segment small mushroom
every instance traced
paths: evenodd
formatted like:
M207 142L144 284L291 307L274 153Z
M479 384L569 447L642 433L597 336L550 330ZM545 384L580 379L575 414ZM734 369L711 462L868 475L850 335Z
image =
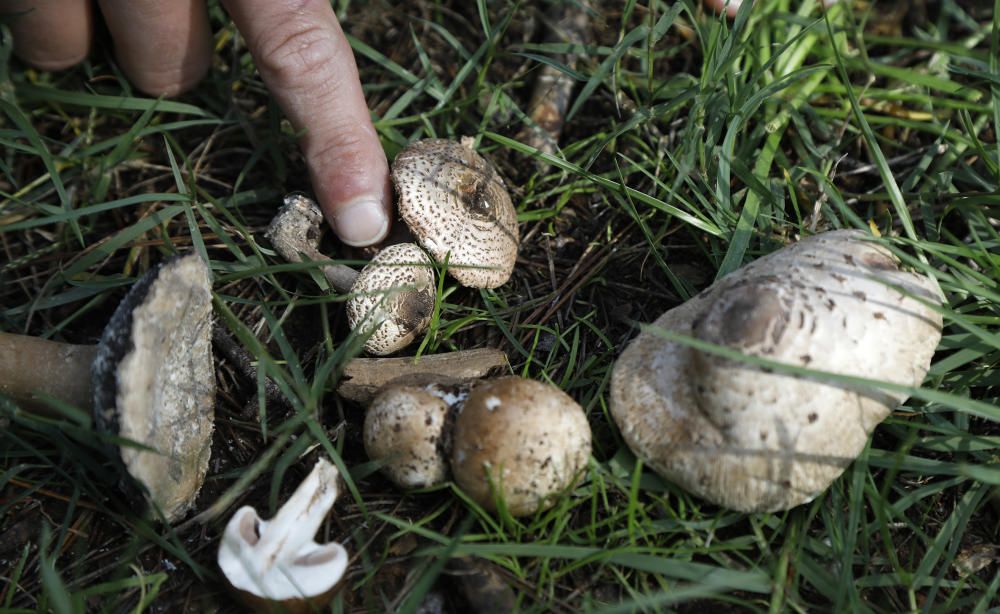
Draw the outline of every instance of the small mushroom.
M516 213L503 180L491 164L474 151L471 138L463 138L461 143L445 139L425 139L411 144L397 155L392 168L392 177L398 193L398 207L400 214L419 242L439 263L448 262L448 272L464 286L494 288L506 283L512 273L519 245L519 233Z
M365 350L374 355L386 355L404 348L426 329L432 314L436 292L433 269L427 256L415 244L398 244L383 250L359 273L345 264L322 265L320 269L332 287L349 296L346 307L350 327L366 338ZM272 222L266 234L278 252L288 261L301 263L303 255L310 260L326 260L318 249L322 214L317 204L302 194L294 193L286 196L284 205Z
M907 395L896 392L873 390L818 376L802 376L730 359L663 338L657 330L672 331L756 357L829 373L861 377L908 386L920 386L941 335L942 317L933 307L944 299L934 278L902 270L892 253L859 231L833 231L806 238L733 272L687 302L667 312L628 346L613 368L610 409L630 449L663 476L702 498L731 509L749 512L783 510L812 500L835 480L862 449L873 430Z
M444 483L449 477L448 454L450 447L450 422L451 410L468 396L468 386L447 387L435 384L420 386L391 386L374 399L365 416L363 435L365 450L369 457L383 462L381 470L392 482L403 488L424 488Z
M93 411L99 429L143 446L122 446L118 453L128 473L145 488L148 499L159 508L168 522L178 520L193 504L206 475L211 448L215 386L211 344L211 285L209 268L196 254L165 261L137 281L117 308L96 347L64 344L0 332L0 392L44 412L46 397Z
M496 499L502 499L513 516L529 515L552 504L555 496L573 486L582 476L591 452L591 431L584 412L575 401L557 387L518 377L506 377L486 381L474 387L455 420L451 461L455 482L475 501L489 510L496 510Z
M227 580L248 606L257 611L312 612L323 608L334 595L347 570L348 554L340 543L317 544L314 540L320 526L332 507L338 495L338 470L328 460L320 458L309 474L271 520L262 521L253 507L241 507L226 524L216 561Z
M495 511L497 499L503 500L508 511L515 516L529 515L552 504L556 495L573 486L583 473L591 451L591 432L582 408L567 395L554 386L518 377L505 377L474 383L469 393L462 387L423 386L391 386L375 398L365 421L365 444L371 458L384 462L383 470L390 479L404 488L433 486L446 480L449 466L456 483L472 499L487 509Z

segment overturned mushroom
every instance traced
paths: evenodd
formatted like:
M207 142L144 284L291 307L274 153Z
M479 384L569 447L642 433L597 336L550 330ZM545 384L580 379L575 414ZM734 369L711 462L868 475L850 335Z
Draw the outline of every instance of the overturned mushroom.
M228 522L221 541L217 562L227 580L245 602L256 611L277 611L310 612L323 608L335 593L347 569L348 554L340 543L317 544L314 537L338 496L338 471L332 463L321 458L310 473L270 521L261 520L254 508L247 506L240 508Z
M413 341L429 324L435 300L434 272L429 259L417 245L404 243L392 246L382 251L359 273L344 264L322 265L320 269L332 287L349 296L346 306L350 328L366 339L365 350L374 355L390 354L403 348ZM310 260L326 260L318 249L322 214L317 204L302 194L294 193L286 196L284 205L272 222L266 235L280 254L288 261L301 262L303 255Z
M824 372L861 377L908 386L920 385L941 335L942 316L930 306L942 303L942 292L933 278L901 270L899 262L889 251L859 231L833 231L807 238L754 262L725 277L689 301L665 313L627 347L614 367L611 389L611 411L631 449L663 476L709 501L740 511L777 511L808 502L828 487L860 452L873 429L908 395L856 386L820 376L802 376L726 358L663 338L657 330L673 331L752 356Z
M519 233L516 213L503 180L491 164L473 150L471 138L463 138L461 143L445 139L427 139L415 142L398 154L392 166L392 177L399 196L398 207L400 214L421 245L440 263L448 262L448 272L464 286L494 288L505 283L510 277L516 260L519 243Z
M159 508L169 522L179 519L193 504L206 475L210 453L215 386L211 344L211 284L208 266L195 254L167 261L138 280L116 309L97 346L76 346L0 332L0 392L44 412L46 397L78 407L92 409L98 428L144 447L121 446L120 457L130 475L146 489L149 500Z
M398 485L407 488L432 486L446 481L449 467L457 485L472 499L487 509L495 511L500 500L513 516L529 515L552 504L556 496L572 486L582 477L591 450L591 432L582 408L555 386L517 377L504 377L467 386L391 386L376 397L366 417L364 428L364 442L370 457L383 463L383 472Z

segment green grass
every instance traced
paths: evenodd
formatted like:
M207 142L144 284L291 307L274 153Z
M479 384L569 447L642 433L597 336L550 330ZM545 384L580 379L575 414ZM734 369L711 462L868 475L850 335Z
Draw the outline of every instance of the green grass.
M584 480L549 510L521 520L486 513L451 486L401 494L379 476L358 443L363 412L334 394L341 366L361 348L345 330L341 298L326 293L314 268L283 263L261 237L285 190L309 188L293 135L259 80L244 46L217 7L217 64L209 80L179 101L145 99L119 79L107 45L99 46L85 67L46 75L4 60L0 82L0 329L79 343L93 343L127 285L152 264L177 251L198 250L213 266L216 318L257 361L259 378L251 382L221 361L213 464L195 515L171 529L137 515L116 493L119 476L88 416L66 407L63 419L38 418L0 400L0 608L16 611L234 610L213 561L220 531L234 507L249 502L269 516L309 468L309 455L327 453L347 477L347 488L320 536L345 543L352 555L350 579L333 611L412 610L432 591L458 603L447 560L465 554L486 558L528 611L990 611L1000 600L998 564L964 575L956 565L975 547L1000 543L998 393L1000 389L1000 27L982 1L917 2L888 21L896 2L854 3L821 13L813 1L765 0L728 23L689 3L596 3L595 32L573 74L580 81L558 155L540 156L520 141L533 74L544 63L560 66L565 45L546 43L528 29L533 7L509 2L399 5L337 2L356 53L377 128L389 156L417 137L474 135L511 184L525 239L514 279L499 290L476 292L443 281L424 354L493 344L507 351L514 373L558 384L584 406L595 434L594 454ZM638 463L622 441L607 408L611 365L637 328L741 265L804 234L840 227L877 228L915 268L937 277L948 298L943 341L924 385L878 429L861 457L817 500L784 513L748 515L722 510L685 493ZM263 395L265 375L282 391L280 403ZM347 261L359 258L330 244L326 249Z

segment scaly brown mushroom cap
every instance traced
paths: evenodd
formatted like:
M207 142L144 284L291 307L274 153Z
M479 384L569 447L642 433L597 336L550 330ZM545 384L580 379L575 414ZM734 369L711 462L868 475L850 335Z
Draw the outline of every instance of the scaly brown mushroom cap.
M800 377L705 353L657 335L656 329L672 331L770 360L821 371L914 386L921 384L941 335L942 316L924 303L940 304L944 297L933 278L900 270L897 258L860 231L833 231L804 239L735 271L689 301L667 312L630 344L614 366L611 390L611 411L632 451L665 477L704 499L740 511L775 511L809 502L826 488L861 451L874 427L907 395L866 389L816 377Z
M591 431L582 408L557 387L518 377L505 377L480 383L475 386L455 420L452 443L451 466L455 482L474 500L487 509L496 511L496 498L502 498L513 516L529 515L552 504L555 496L573 486L583 475L591 450Z
M465 139L460 143L444 139L426 139L414 143L398 154L393 164L392 175L399 197L398 206L400 214L419 242L440 263L448 262L450 274L464 286L494 288L506 282L512 273L519 244L519 234L516 213L505 185L493 166L472 149L472 139Z
M419 247L410 242L387 247L376 255L360 273L351 289L352 295L346 305L349 326L361 336L368 335L364 350L374 355L386 355L404 348L426 329L433 312L436 290L431 262Z

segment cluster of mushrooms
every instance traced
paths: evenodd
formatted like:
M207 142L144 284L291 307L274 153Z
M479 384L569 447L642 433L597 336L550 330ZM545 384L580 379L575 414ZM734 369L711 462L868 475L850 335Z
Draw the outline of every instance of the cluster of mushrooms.
M905 270L894 255L866 232L841 230L810 236L746 265L660 317L629 344L613 368L610 410L632 452L668 480L715 504L746 512L783 510L810 501L831 484L862 449L872 431L906 396L899 388L920 386L941 336L943 294L932 277ZM140 446L122 446L117 456L167 523L178 520L191 508L207 472L213 420L214 382L211 346L211 279L207 265L196 254L169 260L139 280L119 306L98 345L92 349L0 332L0 392L36 409L62 404L91 408L98 427ZM583 478L591 450L591 432L583 409L555 386L511 376L484 380L403 378L384 387L373 399L364 419L364 448L390 481L405 489L424 489L452 480L470 499L488 511L528 516L546 508ZM348 320L372 355L392 354L414 340L427 325L435 303L434 259L462 284L490 289L506 282L513 268L519 242L515 211L500 176L467 142L432 139L418 142L398 155L392 170L400 213L419 243L388 246L359 272L340 264L319 266L331 287L347 295ZM251 507L240 508L225 529L217 561L230 582L254 607L314 608L337 587L347 568L347 553L339 544L316 544L314 535L338 496L338 469L322 459L275 516L264 522ZM290 261L323 261L318 248L322 215L313 201L290 194L267 234L277 251ZM61 379L33 367L39 363L61 364ZM873 380L897 385L881 391Z

